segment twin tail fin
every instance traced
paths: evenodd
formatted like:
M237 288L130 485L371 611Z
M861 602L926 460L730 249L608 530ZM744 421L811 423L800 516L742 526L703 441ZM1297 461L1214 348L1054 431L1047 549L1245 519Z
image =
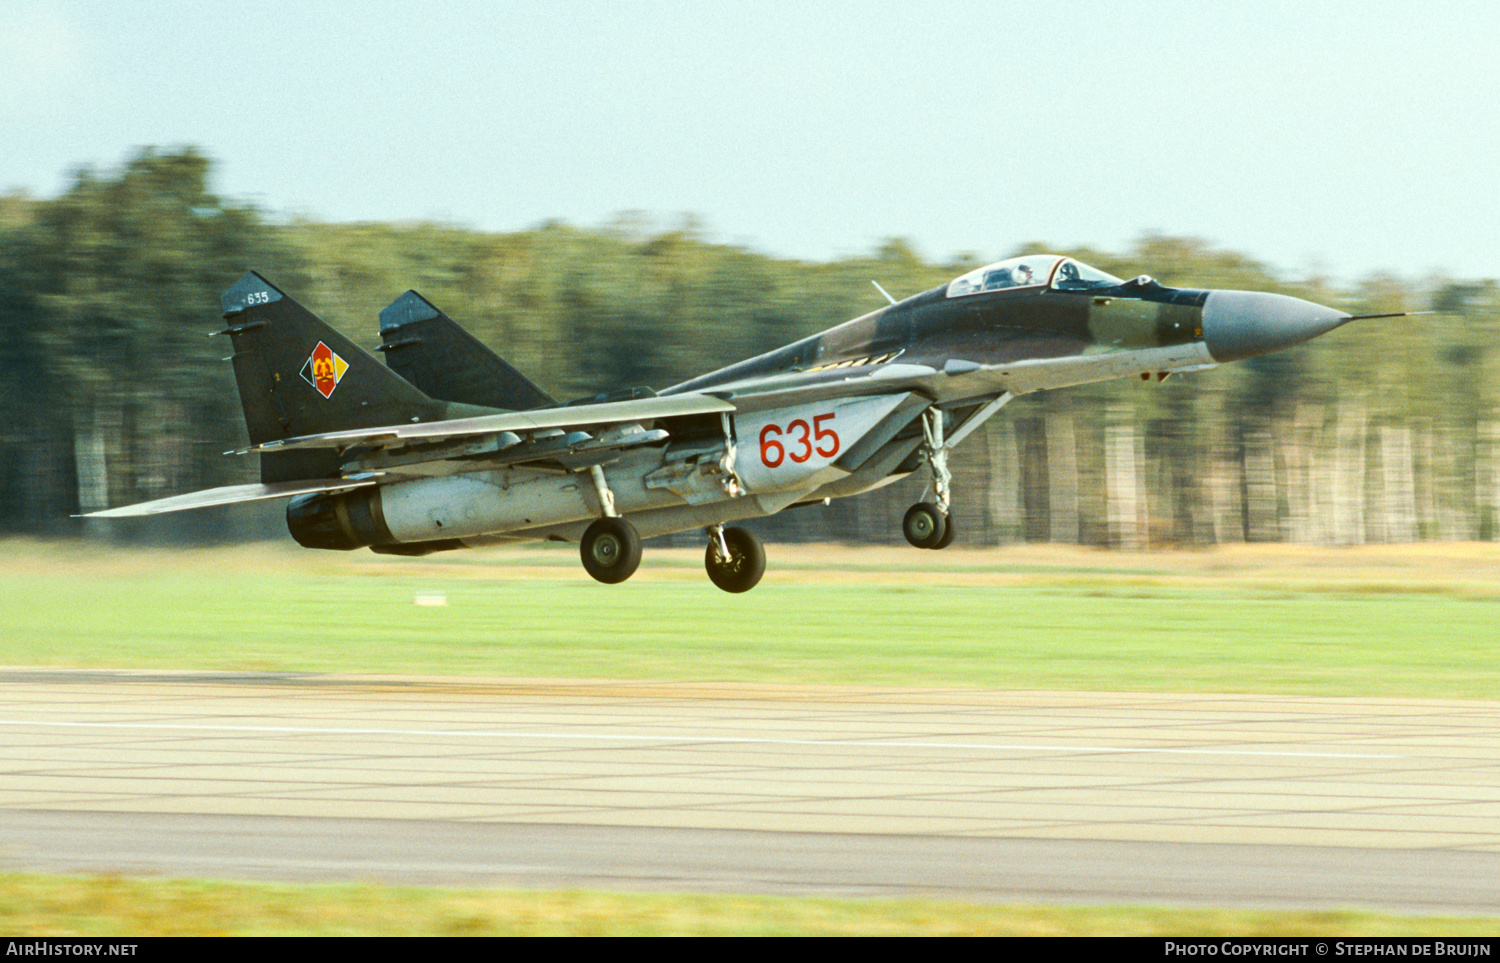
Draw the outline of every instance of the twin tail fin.
M522 411L556 404L554 399L415 291L408 291L380 313L381 350L390 368L427 395L446 401L505 410Z
M232 359L251 445L332 431L441 419L447 406L417 389L254 271L247 273L221 296L226 333L235 348ZM261 455L261 475L264 483L332 476L338 473L337 451L290 451Z

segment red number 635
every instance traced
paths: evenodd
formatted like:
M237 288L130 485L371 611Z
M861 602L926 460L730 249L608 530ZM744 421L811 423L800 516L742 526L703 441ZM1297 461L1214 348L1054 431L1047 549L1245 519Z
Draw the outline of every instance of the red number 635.
M801 464L809 460L814 453L829 459L840 451L840 439L836 432L823 425L835 417L835 413L831 412L813 417L811 426L806 420L799 418L790 422L784 430L776 424L767 424L759 434L760 454L763 465L768 468L778 468L787 457L795 463ZM784 435L789 435L785 446L781 439Z

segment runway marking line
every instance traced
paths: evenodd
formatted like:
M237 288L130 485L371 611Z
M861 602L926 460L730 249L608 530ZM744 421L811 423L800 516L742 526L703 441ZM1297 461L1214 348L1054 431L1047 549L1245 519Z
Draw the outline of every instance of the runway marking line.
M447 737L653 743L701 743L797 746L899 748L1033 752L1063 752L1140 754L1215 755L1286 758L1363 759L1397 759L1406 757L1396 754L1232 749L1131 747L1078 745L1043 745L916 740L804 739L694 735L648 735L609 733L516 732L501 730L472 730L298 727L294 726L245 726L155 723L76 722L0 719L0 726L212 732L382 736Z

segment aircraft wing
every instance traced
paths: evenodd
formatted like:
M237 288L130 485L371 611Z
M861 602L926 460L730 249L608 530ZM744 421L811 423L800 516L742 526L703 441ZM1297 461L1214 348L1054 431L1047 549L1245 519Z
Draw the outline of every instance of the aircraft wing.
M234 453L243 454L319 448L365 449L344 465L345 477L227 486L85 514L89 518L126 518L313 493L353 489L411 477L446 474L475 468L548 461L574 468L606 460L617 450L662 441L669 433L644 426L662 418L717 414L736 410L732 403L709 395L691 394L588 405L565 406L475 417L323 433L260 444Z
M268 442L235 452L239 454L258 453L310 448L331 448L346 449L364 445L384 446L438 442L487 436L517 435L570 429L582 431L629 423L652 421L663 418L731 412L737 407L724 399L702 394L691 394L588 405L565 406L468 418L322 433Z

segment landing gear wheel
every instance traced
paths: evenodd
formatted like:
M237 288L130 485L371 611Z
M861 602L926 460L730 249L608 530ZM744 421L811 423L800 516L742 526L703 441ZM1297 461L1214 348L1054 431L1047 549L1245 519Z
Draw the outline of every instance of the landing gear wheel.
M732 593L743 593L754 587L762 578L765 568L765 554L762 544L753 534L743 528L731 527L723 530L722 536L730 554L727 560L721 557L717 538L711 536L706 552L705 565L709 578L719 589Z
M934 503L923 502L912 506L907 512L903 520L903 533L909 543L916 547L925 549L936 548L945 536L947 528L947 519Z
M603 583L614 584L627 580L638 568L642 554L641 539L634 527L625 519L617 517L603 517L592 523L585 531L580 544L580 553L583 566L590 576Z
M944 516L944 532L942 536L931 548L935 550L940 550L945 548L952 544L956 535L956 527L952 514Z

